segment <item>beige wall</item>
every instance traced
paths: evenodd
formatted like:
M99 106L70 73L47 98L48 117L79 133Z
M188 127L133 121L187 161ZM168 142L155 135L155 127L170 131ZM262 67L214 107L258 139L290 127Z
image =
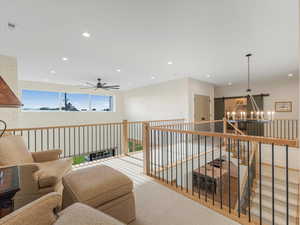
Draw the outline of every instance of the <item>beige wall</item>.
M2 77L12 90L18 97L18 86L17 67L17 62L16 58L12 57L4 56L0 55L0 76L3 76ZM16 127L18 124L18 113L19 109L13 108L0 108L0 119L5 121L7 124L8 128Z
M123 93L124 109L125 117L130 120L134 119L139 120L148 120L171 119L180 118L193 119L194 108L194 95L198 94L210 96L213 100L214 90L213 85L188 78L179 79L148 86L127 91Z
M123 120L123 106L120 94L116 92L112 92L100 91L95 92L92 90L80 89L79 87L56 84L45 83L41 82L19 81L19 91L21 96L21 89L43 90L50 91L59 91L73 93L105 94L112 94L114 97L114 108L115 112L20 112L19 119L19 127L32 127L47 126L68 125L72 125L92 123L111 122L117 122Z
M252 84L252 94L256 94L267 93L271 96L264 98L264 111L271 111L275 110L274 107L276 101L292 101L293 107L292 112L281 112L275 113L275 118L286 118L297 119L299 116L299 86L298 75L290 79L289 80L287 76L279 80L271 80L267 82L261 82ZM221 97L238 96L245 95L246 84L242 85L236 85L221 87L215 87L215 97Z

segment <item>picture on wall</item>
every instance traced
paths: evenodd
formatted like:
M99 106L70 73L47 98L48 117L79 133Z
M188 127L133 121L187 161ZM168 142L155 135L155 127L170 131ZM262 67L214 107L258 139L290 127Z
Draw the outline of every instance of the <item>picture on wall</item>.
M279 102L275 102L275 111L278 112L292 112L292 102L290 101L277 101Z

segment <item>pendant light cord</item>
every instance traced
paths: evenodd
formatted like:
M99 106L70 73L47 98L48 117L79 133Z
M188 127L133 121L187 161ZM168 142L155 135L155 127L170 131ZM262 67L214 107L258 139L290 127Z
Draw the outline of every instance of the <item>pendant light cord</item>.
M247 92L251 92L250 85L250 57L253 55L250 53L246 55L248 63L248 85Z

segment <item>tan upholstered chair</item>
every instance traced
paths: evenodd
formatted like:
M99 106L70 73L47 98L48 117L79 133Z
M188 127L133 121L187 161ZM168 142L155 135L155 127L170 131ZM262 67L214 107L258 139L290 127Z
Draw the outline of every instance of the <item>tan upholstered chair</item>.
M0 225L124 225L124 224L109 216L105 214L86 205L79 203L74 204L57 214L55 213L60 206L61 202L61 195L57 193L51 193L42 197L4 217L0 221Z
M19 208L32 201L48 193L53 192L63 193L62 177L71 170L72 164L72 160L69 159L65 160L59 160L59 155L61 154L61 150L52 150L34 153L30 153L26 147L22 137L20 136L3 136L0 140L0 167L14 166L15 165L19 166L20 172L20 186L21 190L17 193L14 199L15 209Z

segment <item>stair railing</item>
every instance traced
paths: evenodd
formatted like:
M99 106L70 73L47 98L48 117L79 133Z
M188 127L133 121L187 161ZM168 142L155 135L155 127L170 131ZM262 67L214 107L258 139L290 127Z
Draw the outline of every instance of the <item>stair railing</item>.
M297 144L297 140L292 140L243 135L241 131L235 128L236 134L226 133L227 126L231 126L225 119L212 124L204 124L199 127L191 123L183 123L179 125L163 126L149 126L149 124L144 124L144 157L145 173L153 178L158 182L182 194L187 197L196 201L242 224L263 224L263 213L262 207L266 200L262 198L262 180L265 178L262 175L262 155L266 151L271 150L270 153L272 173L270 177L272 185L271 202L272 206L271 215L273 224L277 223L275 216L276 179L275 165L280 160L286 173L280 177L285 179L286 207L286 215L289 215L289 154ZM259 185L259 212L257 217L257 207L254 215L251 202L252 192L256 179ZM285 216L286 224L289 225L289 216ZM285 156L277 155L277 151L282 151ZM237 157L234 157L233 151L236 151ZM219 129L221 123L223 129ZM241 159L244 154L244 160Z

